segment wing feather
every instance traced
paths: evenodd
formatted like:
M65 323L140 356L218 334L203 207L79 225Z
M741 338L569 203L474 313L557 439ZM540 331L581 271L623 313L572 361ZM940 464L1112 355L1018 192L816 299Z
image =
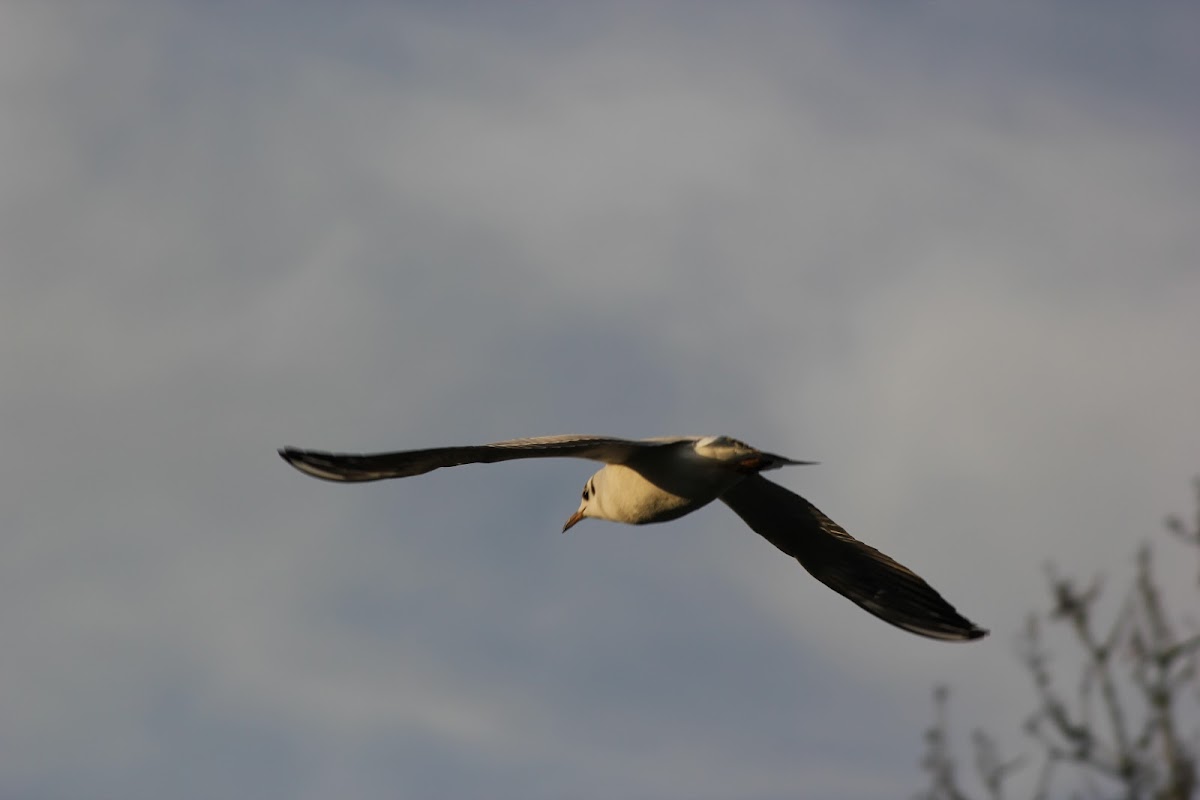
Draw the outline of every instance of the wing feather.
M298 470L316 478L340 482L361 482L415 476L440 468L476 463L489 463L528 458L569 457L588 459L608 463L621 463L638 451L689 440L685 437L638 440L631 440L608 437L569 434L516 439L475 446L448 447L369 454L333 453L287 447L279 450L280 456Z
M752 529L785 553L795 558L814 577L877 617L912 633L943 640L973 640L988 633L962 616L936 591L914 572L877 550L857 540L802 497L758 475L748 477L721 495L721 499Z

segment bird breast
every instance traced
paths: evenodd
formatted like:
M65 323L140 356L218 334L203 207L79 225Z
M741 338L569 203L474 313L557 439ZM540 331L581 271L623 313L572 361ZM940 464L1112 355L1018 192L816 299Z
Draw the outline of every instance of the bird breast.
M674 469L656 470L654 464L641 464L636 467L616 464L604 467L603 492L600 501L600 509L604 517L614 521L637 525L669 521L685 515L709 503L742 476L722 470L680 471L677 463Z

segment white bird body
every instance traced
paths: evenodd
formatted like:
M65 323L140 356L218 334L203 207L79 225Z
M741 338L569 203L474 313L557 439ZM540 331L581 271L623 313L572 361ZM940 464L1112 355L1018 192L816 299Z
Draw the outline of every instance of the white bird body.
M585 486L583 502L564 530L583 518L591 518L636 525L664 522L679 518L713 501L748 474L785 465L805 463L765 453L728 437L673 437L657 440L662 446L636 452L620 463L610 463L595 473Z
M279 454L294 467L314 477L337 482L362 482L419 475L442 467L529 458L574 457L604 462L604 466L587 480L578 509L565 523L564 532L586 517L637 525L670 521L720 499L752 529L787 554L797 559L813 576L874 615L909 632L944 640L971 640L988 633L967 620L914 572L854 538L804 499L758 474L787 465L811 464L762 451L730 437L666 437L638 440L593 436L567 435L511 440L482 445L358 455L283 448Z
M594 494L581 504L578 519L591 518L636 525L664 522L676 519L713 501L733 480L719 482L702 475L694 482L689 482L689 491L679 494L665 488L653 478L655 470L647 469L643 472L632 466L616 464L607 465L593 475L590 481Z

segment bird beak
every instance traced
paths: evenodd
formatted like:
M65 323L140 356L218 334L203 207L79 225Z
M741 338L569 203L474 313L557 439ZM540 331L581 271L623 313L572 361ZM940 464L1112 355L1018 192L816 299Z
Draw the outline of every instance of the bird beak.
M570 516L563 527L562 532L565 533L576 524L584 518L583 510L579 510Z

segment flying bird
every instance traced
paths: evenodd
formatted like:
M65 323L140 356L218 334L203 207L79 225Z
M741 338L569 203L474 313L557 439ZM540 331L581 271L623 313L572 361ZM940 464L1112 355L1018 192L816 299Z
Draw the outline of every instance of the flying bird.
M586 517L637 525L674 520L719 498L752 529L803 566L815 578L882 620L915 634L942 640L975 640L988 633L968 620L917 574L877 550L857 540L802 497L763 477L760 473L790 465L812 464L766 452L726 436L657 438L634 440L585 435L560 435L509 440L484 445L413 450L371 454L343 454L288 448L278 450L282 458L306 475L335 482L361 482L416 476L444 467L532 458L571 457L603 462L604 466L586 481L578 509L565 521L564 533Z

